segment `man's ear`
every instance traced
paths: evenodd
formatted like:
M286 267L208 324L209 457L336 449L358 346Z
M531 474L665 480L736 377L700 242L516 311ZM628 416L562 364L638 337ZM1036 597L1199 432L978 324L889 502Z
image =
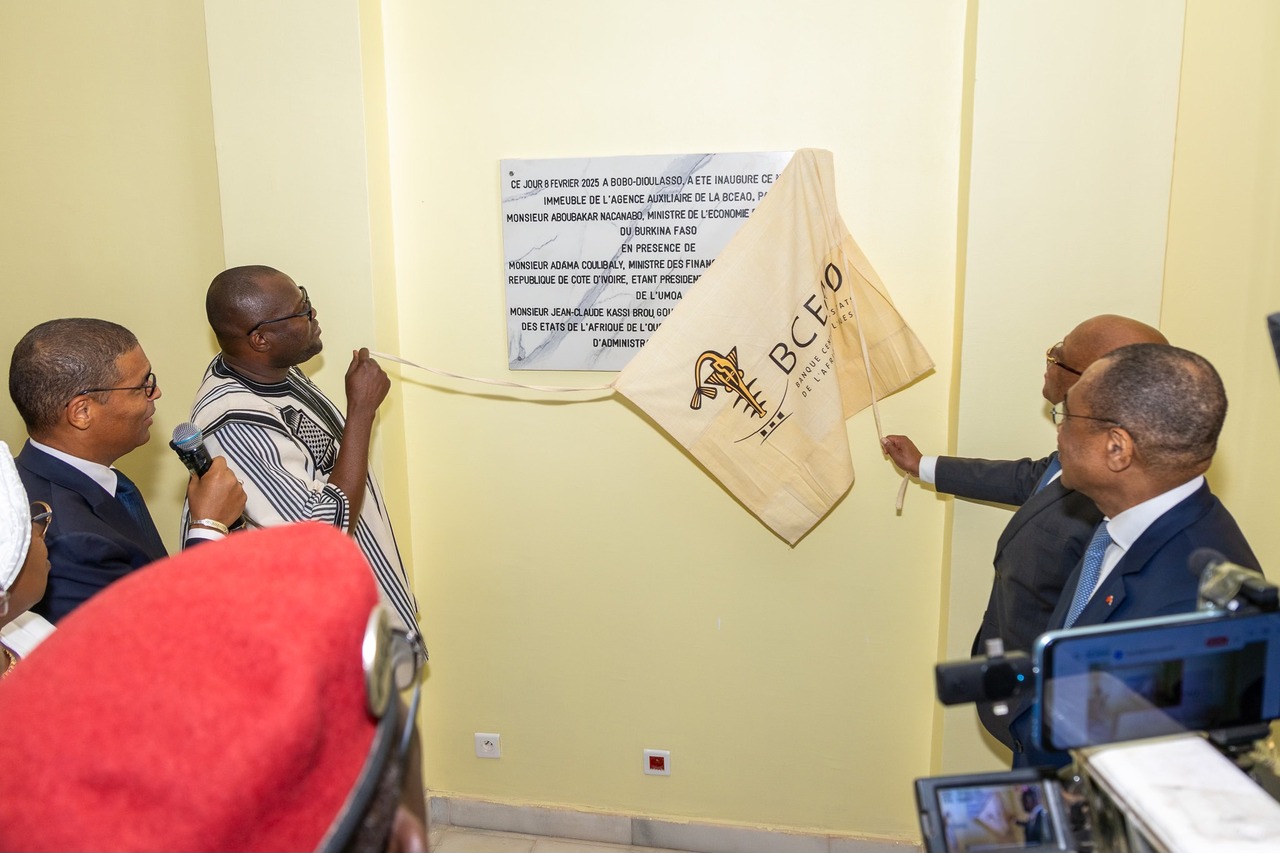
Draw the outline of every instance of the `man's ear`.
M255 352L261 353L269 351L271 347L269 340L264 336L260 330L256 330L247 337L248 346Z
M72 428L82 431L87 430L91 425L93 417L93 409L90 398L86 395L78 395L68 404L65 411L64 419Z
M1115 426L1108 429L1106 437L1106 452L1108 469L1117 473L1125 470L1133 464L1136 451L1133 438L1124 427Z

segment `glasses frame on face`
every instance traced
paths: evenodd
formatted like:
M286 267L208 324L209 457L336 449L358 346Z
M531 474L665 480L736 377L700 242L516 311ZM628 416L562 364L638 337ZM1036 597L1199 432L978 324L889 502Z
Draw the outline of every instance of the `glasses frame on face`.
M1051 409L1051 418L1055 426L1062 426L1067 418L1074 418L1098 421L1108 423L1123 428L1123 425L1113 419L1092 416L1088 416L1073 414L1063 411L1059 411L1056 406Z
M265 325L283 322L297 318L306 317L310 318L313 314L313 308L309 296L305 287L298 286L303 296L303 310L286 316L262 321L249 330L245 336L251 336Z
M144 381L140 386L82 389L74 394L72 398L92 393L101 393L115 391L143 391L147 400L154 399L158 386L158 381L153 371L148 373Z
M53 511L50 505L43 501L31 501L31 521L33 525L39 525L39 539L44 540L51 523L53 515Z
M1053 353L1060 352L1064 342L1060 341L1046 350L1045 354L1045 358L1047 362L1057 367L1074 375L1078 376L1082 376L1082 371L1069 366L1060 360L1060 358Z

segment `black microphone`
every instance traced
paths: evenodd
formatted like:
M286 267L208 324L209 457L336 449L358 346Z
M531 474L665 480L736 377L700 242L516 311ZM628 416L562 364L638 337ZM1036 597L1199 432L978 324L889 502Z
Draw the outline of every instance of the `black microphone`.
M175 427L170 445L187 468L197 476L201 476L209 470L212 460L203 442L203 435L199 428L189 422L184 422Z

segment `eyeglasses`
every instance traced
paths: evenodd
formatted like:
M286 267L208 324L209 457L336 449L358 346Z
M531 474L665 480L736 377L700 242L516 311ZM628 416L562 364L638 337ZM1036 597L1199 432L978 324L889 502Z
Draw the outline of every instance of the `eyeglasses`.
M1117 426L1123 426L1113 419L1072 414L1062 411L1060 411L1055 407L1051 409L1051 417L1054 424L1058 426L1062 425L1067 418L1075 418L1099 421L1113 424Z
M49 504L42 501L35 501L31 503L31 521L33 525L37 527L39 537L43 540L46 535L52 519L53 513L52 509Z
M1082 375L1082 371L1069 366L1061 361L1059 355L1063 346L1063 342L1059 342L1046 350L1045 357L1047 362L1077 376Z
M299 286L303 296L303 310L289 315L260 322L247 332L247 336L251 336L260 329L264 325L282 322L301 317L311 317L313 310L306 288Z
M46 534L52 518L52 509L48 504L42 501L33 501L30 506L32 526L37 528L38 532L32 535L38 535L40 539L44 540ZM10 590L0 589L0 618L8 615L10 611Z
M141 385L137 386L102 388L93 388L83 389L75 393L72 398L86 394L115 391L143 391L148 400L153 399L159 386L154 372L149 372Z

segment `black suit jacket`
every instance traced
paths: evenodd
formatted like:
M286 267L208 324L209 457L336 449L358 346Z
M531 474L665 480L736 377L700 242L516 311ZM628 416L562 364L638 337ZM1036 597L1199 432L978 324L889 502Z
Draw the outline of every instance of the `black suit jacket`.
M1095 591L1073 627L1079 627L1192 612L1197 606L1199 578L1188 569L1189 554L1202 547L1215 549L1235 564L1260 570L1261 566L1232 516L1205 484L1154 521L1136 540ZM1011 716L1015 767L1030 764L1066 764L1066 754L1037 752L1031 743L1031 702L1025 699ZM1063 627L1081 570L1077 566L1051 619L1049 630Z
M985 654L985 640L1001 637L1007 651L1031 651L1037 637L1047 628L1066 581L1081 558L1102 515L1088 497L1063 487L1059 478L1037 493L1034 489L1055 455L1038 460L998 461L944 457L937 459L936 484L938 491L962 497L1018 506L999 538L993 560L994 578L987 608L974 641L972 654Z
M936 490L966 498L1018 506L998 540L993 561L994 577L988 603L973 644L972 655L985 655L987 639L1002 638L1006 651L1030 652L1038 636L1046 630L1066 582L1083 555L1093 531L1103 517L1092 501L1081 493L1066 489L1058 478L1037 493L1036 486L1056 454L1037 460L997 461L939 456L935 470ZM1008 729L1009 716L996 716L991 705L978 702L977 711L983 726L1006 746L1013 748L1014 740Z
M90 478L73 467L27 443L16 458L18 472L30 499L45 501L53 510L52 522L45 537L51 566L46 594L33 610L55 623L101 589L135 570L168 554L156 531L142 529L121 503Z

